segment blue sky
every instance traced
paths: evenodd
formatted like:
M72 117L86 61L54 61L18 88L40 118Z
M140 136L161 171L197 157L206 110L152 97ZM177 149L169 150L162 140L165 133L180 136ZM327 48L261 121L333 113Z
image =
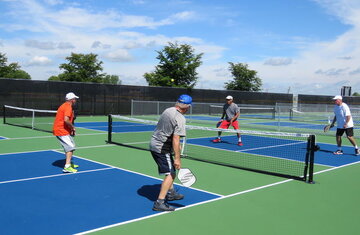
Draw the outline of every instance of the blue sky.
M250 69L256 70L263 83L263 91L281 93L333 95L339 93L342 86L352 86L353 92L360 92L360 1L356 0L240 0L236 1L218 0L107 0L101 1L95 0L70 1L66 0L0 0L0 52L6 54L9 62L17 62L31 75L33 80L46 80L51 76L60 74L59 64L66 62L65 58L72 53L95 53L103 63L105 73L118 75L124 84L133 85L147 85L142 74L153 71L158 62L156 53L170 42L192 45L196 53L204 53L202 65L198 68L199 78L196 88L211 89L224 89L224 83L232 80L228 62L248 64Z

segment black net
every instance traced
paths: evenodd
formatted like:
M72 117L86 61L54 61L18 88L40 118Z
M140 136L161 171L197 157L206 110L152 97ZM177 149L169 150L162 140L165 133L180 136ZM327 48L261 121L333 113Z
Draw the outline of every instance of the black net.
M306 134L300 134L288 133L234 130L211 128L187 125L187 136L183 139L182 150L183 156L193 159L222 165L282 176L298 179L305 180L307 176L310 152L310 135ZM149 150L149 145L152 133L156 126L157 121L144 120L115 115L109 115L109 133L108 142L114 143L134 148ZM213 141L217 136L218 131L222 131L221 142L216 144ZM238 146L238 133L240 133L244 146Z
M52 132L53 124L56 115L56 111L50 110L44 110L30 109L5 105L4 108L4 123L6 124L19 126L47 132Z

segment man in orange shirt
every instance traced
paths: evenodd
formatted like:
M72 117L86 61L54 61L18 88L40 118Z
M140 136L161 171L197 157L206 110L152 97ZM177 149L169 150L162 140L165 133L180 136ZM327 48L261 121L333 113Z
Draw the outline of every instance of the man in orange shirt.
M64 103L58 108L53 127L53 133L57 138L60 142L63 147L65 152L66 160L65 165L63 171L65 173L75 173L78 171L74 168L80 167L72 163L73 150L75 152L75 143L73 137L75 135L74 116L73 106L76 102L79 97L72 92L66 94L66 102Z

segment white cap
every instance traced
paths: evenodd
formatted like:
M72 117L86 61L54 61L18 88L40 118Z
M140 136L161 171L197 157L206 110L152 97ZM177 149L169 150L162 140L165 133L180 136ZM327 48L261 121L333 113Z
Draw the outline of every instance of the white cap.
M338 95L337 95L331 99L335 100L339 100L337 99L342 100L342 96Z
M226 97L226 100L232 100L233 98L233 97L229 95L229 96Z
M80 98L73 93L74 92L70 92L68 93L67 93L65 98L67 99L65 100L70 100L76 98Z

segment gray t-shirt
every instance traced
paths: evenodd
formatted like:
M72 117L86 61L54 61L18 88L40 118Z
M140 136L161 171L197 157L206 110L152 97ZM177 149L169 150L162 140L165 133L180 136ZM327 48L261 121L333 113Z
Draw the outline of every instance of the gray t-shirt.
M172 139L173 135L183 136L182 137L186 136L186 130L185 126L186 122L185 118L175 107L171 107L166 109L161 115L153 134L150 143L150 150L159 153L168 153L172 152Z
M240 110L236 103L231 103L230 105L226 103L225 105L224 103L223 109L225 113L225 120L230 121L236 114L236 113L240 112Z

